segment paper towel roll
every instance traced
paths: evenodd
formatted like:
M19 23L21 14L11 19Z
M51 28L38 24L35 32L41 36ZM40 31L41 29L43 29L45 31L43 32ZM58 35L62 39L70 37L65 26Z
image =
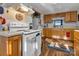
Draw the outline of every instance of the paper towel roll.
M14 19L20 21L24 20L26 16L24 16L26 15L22 13L17 11L11 7L9 7L6 11L7 16L11 18L12 19Z

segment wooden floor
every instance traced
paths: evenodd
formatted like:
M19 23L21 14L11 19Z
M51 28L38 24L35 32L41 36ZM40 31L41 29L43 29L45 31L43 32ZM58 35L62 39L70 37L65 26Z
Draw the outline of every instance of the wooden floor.
M53 49L48 48L47 44L48 46L48 41L47 43L44 39L42 42L41 53L40 57L41 56L74 56L74 54L70 54L62 51L60 51Z

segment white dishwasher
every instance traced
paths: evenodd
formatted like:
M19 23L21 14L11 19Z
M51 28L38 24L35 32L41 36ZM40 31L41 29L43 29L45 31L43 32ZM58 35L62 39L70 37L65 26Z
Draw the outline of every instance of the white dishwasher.
M39 56L41 53L41 32L39 31L35 31L37 32L28 32L30 33L24 32L23 35L23 56Z

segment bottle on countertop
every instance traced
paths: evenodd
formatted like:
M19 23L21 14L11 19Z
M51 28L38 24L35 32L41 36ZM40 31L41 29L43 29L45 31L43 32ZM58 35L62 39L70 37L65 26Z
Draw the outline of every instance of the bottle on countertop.
M9 31L9 26L8 25L4 25L3 27L3 31Z

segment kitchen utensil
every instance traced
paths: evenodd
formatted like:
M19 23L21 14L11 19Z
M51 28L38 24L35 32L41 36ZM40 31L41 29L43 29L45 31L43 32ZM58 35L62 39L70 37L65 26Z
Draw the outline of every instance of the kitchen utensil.
M2 24L2 25L6 23L5 17L4 19L1 15L0 17L0 24Z
M1 5L0 7L0 14L3 14L4 13L4 9Z
M56 43L52 42L51 41L50 46L55 46L55 44Z
M4 30L3 29L3 26L1 24L0 26L0 31Z
M56 42L55 47L59 47L60 48L59 44L57 43Z
M69 51L70 51L69 46L66 44L64 44L65 48Z

